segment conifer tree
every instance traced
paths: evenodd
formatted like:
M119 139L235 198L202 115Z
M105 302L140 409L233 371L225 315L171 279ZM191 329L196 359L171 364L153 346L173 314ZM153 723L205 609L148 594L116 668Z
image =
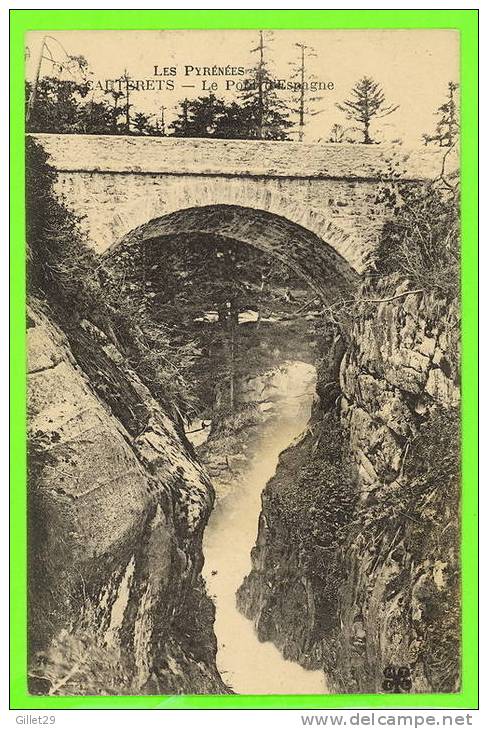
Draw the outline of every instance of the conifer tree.
M111 118L111 131L115 134L119 133L119 118L124 114L123 108L119 105L119 101L124 97L124 93L121 90L114 89L105 91L105 95L112 103L110 114Z
M457 93L459 86L457 83L450 81L448 85L447 101L440 105L435 113L440 117L433 135L424 134L423 137L425 144L431 143L435 143L442 147L452 147L457 141L459 134L459 115L457 97Z
M266 55L270 36L266 40L264 31L259 31L259 38L258 45L250 51L257 54L257 62L250 70L246 82L246 87L242 93L243 106L246 113L249 126L246 132L246 138L284 140L288 138L287 130L292 126L292 122L288 119L284 103L278 98L276 91L276 81L272 75Z
M180 110L177 117L169 126L175 136L182 137L199 137L219 136L220 123L226 108L223 100L211 93L207 96L202 96L191 101L184 99L180 105Z
M307 90L308 84L316 77L309 72L308 65L309 58L317 56L313 48L302 43L295 43L295 46L299 48L299 61L291 64L292 68L292 79L296 79L299 85L298 98L296 101L296 106L292 107L292 111L298 116L298 140L302 143L304 136L304 131L307 116L314 116L322 112L322 110L317 111L314 107L314 102L320 101L323 97L311 95Z
M398 109L398 105L389 105L385 103L385 97L381 86L370 77L364 77L356 83L351 92L351 97L340 104L336 104L337 108L344 112L349 120L356 121L363 136L363 144L371 144L375 142L371 136L370 129L372 121L383 118L391 114Z

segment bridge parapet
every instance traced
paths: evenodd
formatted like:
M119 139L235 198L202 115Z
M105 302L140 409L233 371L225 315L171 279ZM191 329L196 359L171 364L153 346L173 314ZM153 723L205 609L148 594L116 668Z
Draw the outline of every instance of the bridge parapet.
M32 136L39 141L50 156L51 163L58 171L74 171L116 173L241 176L375 180L383 178L393 172L406 180L426 180L435 178L441 172L445 150L429 148L408 150L399 145L323 144L250 140L193 139L188 138L96 135L68 135L39 134ZM455 150L446 157L446 173L453 171L458 163Z

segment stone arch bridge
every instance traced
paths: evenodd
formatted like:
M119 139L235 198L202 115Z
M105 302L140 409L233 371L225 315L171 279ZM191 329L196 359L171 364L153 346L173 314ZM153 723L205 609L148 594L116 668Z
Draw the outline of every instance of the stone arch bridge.
M446 172L443 150L422 149L408 152L401 147L259 141L39 134L34 136L49 155L49 162L57 171L56 190L69 209L80 216L90 244L101 253L120 245L130 246L145 240L165 239L176 234L210 233L251 244L279 257L322 294L353 286L375 247L387 213L378 196L387 179L394 175L413 185L422 184Z

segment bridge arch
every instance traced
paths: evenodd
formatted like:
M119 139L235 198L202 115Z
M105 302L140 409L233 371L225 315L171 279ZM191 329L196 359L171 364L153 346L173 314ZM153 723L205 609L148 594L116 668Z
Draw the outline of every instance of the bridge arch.
M312 231L284 216L258 208L218 203L214 205L192 206L156 217L132 230L120 240L110 246L105 255L110 258L115 253L145 244L159 242L164 256L164 241L182 235L192 236L196 235L215 236L246 244L278 258L292 269L317 293L326 300L331 301L355 288L360 276L338 251L338 242L341 238L341 231L327 227L328 236L325 240Z
M281 192L279 183L275 180L264 178L227 178L202 176L189 179L169 176L164 178L164 185L161 180L146 181L139 193L115 208L112 221L106 218L107 206L100 208L101 215L105 215L105 225L109 224L111 228L108 237L111 244L132 235L135 227L141 231L149 222L168 214L190 209L217 207L221 208L238 207L270 214L270 219L277 216L316 237L324 242L348 263L349 268L358 272L363 271L372 246L332 223L330 217L298 197L294 198Z

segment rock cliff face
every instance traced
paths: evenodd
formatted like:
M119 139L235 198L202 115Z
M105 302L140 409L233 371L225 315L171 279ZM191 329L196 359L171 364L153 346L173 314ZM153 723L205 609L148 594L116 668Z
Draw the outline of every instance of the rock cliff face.
M253 569L239 590L238 603L243 612L254 621L261 639L274 641L286 655L309 667L324 667L331 692L373 692L391 690L384 678L402 667L415 692L459 691L458 534L458 505L459 375L457 346L459 331L457 304L425 292L407 293L411 286L398 284L389 294L365 286L346 352L336 343L319 370L318 390L322 401L301 441L283 453L276 474L264 491L257 544L253 552Z
M228 693L215 667L216 644L212 629L214 610L201 581L201 538L213 501L213 489L190 447L132 370L128 368L118 348L94 325L83 320L75 332L61 332L39 303L34 302L29 312L28 331L29 373L29 428L30 491L29 495L30 691L36 693L71 694L156 693Z

